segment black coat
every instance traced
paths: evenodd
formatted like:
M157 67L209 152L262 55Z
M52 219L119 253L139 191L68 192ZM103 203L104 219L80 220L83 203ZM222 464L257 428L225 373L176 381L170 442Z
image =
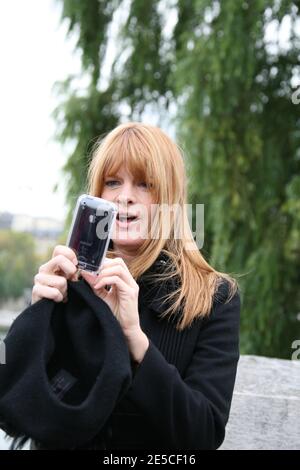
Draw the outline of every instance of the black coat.
M225 428L229 415L239 356L240 292L237 292L230 302L225 303L228 292L228 284L225 280L215 296L212 311L208 318L196 320L190 328L180 332L175 329L175 323L166 319L161 320L158 315L165 310L161 298L175 286L173 280L155 285L144 282L142 277L140 282L139 307L141 328L149 338L150 344L142 362L135 368L131 387L114 411L111 416L105 441L92 443L90 448L123 449L217 449L223 442L225 435ZM162 254L150 269L159 270L165 266L166 258Z
M132 367L128 347L121 326L106 303L94 294L91 288L83 279L78 282L68 280L68 303L58 302L44 298L27 307L14 321L5 338L6 362L0 366L0 428L23 443L25 438L31 438L51 448L83 448L102 433L104 437L108 421L114 409L129 389L132 379Z

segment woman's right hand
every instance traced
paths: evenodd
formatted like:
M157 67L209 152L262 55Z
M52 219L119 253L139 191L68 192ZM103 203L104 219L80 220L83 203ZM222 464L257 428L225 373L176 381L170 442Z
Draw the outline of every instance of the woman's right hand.
M42 298L46 298L54 300L56 302L67 302L67 280L78 280L77 266L78 262L76 255L72 249L63 245L57 245L54 249L51 259L46 263L40 266L38 273L34 276L34 285L32 291L31 303L33 304Z

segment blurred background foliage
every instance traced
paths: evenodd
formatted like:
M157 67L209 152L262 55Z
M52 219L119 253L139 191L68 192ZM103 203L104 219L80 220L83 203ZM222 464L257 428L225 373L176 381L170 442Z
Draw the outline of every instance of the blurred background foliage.
M292 93L300 82L300 13L298 1L281 0L96 0L57 0L62 6L62 21L67 21L69 34L77 36L77 49L81 52L82 76L87 80L85 86L76 85L79 77L72 76L55 85L59 103L53 114L57 123L57 140L72 146L64 170L64 177L67 181L67 199L70 207L66 228L70 223L74 202L78 194L85 190L86 172L95 140L125 120L146 120L147 113L156 116L157 123L168 132L169 128L164 124L167 117L176 139L185 152L189 183L189 203L205 203L205 242L202 251L207 260L217 269L238 277L242 295L241 353L291 358L291 342L300 337L300 288L300 105L292 104ZM103 80L105 60L112 53L109 44L110 33L113 29L117 32L114 46L116 50L109 77ZM284 24L289 31L289 38L282 45L279 33Z
M9 298L17 298L23 295L24 289L28 288L32 288L32 280L37 271L41 261L35 252L35 242L33 236L28 233L16 232L12 230L0 230L0 301L3 301Z

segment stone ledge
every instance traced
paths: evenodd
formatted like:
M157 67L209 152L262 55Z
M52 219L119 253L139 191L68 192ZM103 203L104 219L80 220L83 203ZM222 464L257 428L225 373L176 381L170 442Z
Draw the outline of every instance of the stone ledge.
M218 450L243 449L274 450L291 450L300 449L300 360L292 361L265 357L244 355L240 357L232 403L230 417L226 427L226 433L225 440Z

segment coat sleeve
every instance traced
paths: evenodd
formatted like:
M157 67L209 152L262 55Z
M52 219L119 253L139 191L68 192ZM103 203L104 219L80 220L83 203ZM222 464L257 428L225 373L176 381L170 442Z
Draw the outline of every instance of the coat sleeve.
M225 435L225 427L229 416L239 356L240 294L238 290L229 302L221 301L214 306L210 315L201 327L192 359L183 379L180 375L177 368L168 362L151 340L143 360L136 370L128 396L135 403L161 436L163 448L180 449L217 449L223 442Z

